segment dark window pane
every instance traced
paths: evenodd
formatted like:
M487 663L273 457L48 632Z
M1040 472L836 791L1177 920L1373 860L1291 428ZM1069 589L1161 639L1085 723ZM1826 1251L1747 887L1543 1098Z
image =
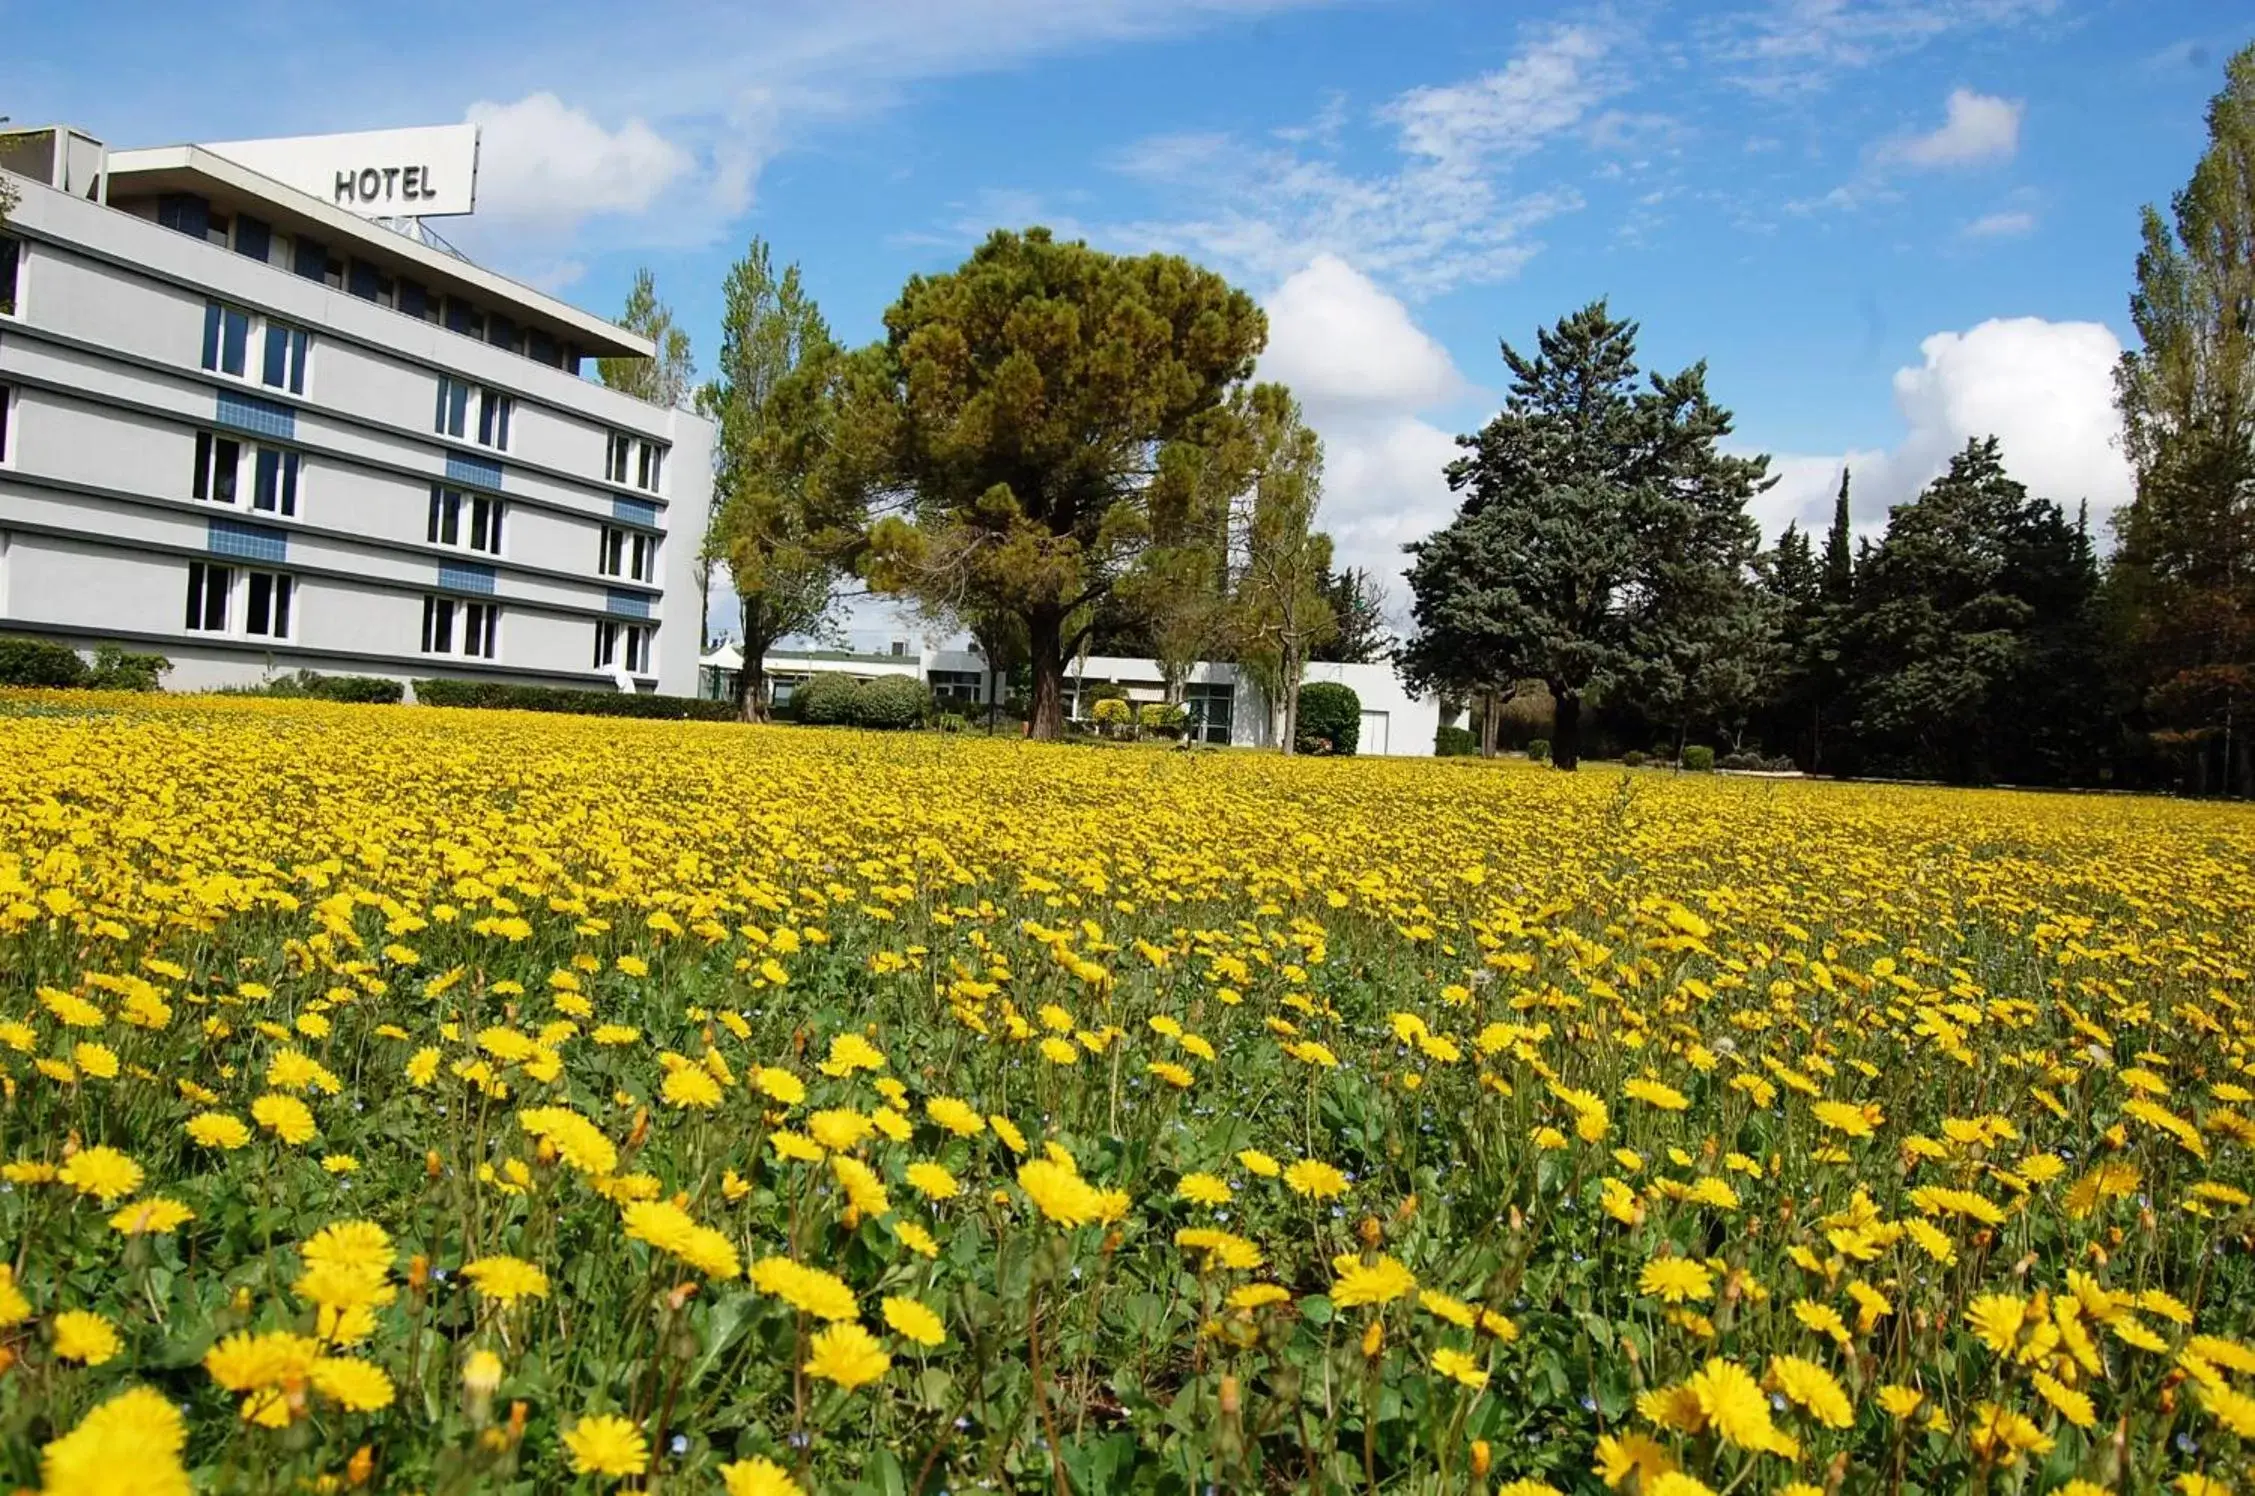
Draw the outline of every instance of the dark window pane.
M298 453L288 453L283 455L279 512L286 516L294 516L296 511L300 458Z
M351 263L346 288L351 295L369 300L375 300L378 294L380 277L376 266L355 258Z
M11 315L15 313L21 250L19 242L0 235L0 315Z
M294 268L296 275L318 281L324 279L328 259L325 245L317 241L300 235L295 240Z
M262 379L265 384L277 388L284 388L288 381L289 330L284 324L270 322L265 329Z
M219 371L236 376L244 375L247 362L247 347L250 323L248 314L235 308L222 308Z
M212 435L207 432L198 432L196 436L195 465L192 483L192 496L200 501L210 497L209 481L209 471L212 455Z
M249 573L246 612L246 633L265 635L271 633L272 587L273 579L271 574L260 572Z
M397 284L396 307L400 312L420 320L428 318L430 304L430 295L420 283L408 278L401 278Z
M189 563L184 627L192 630L198 627L201 614L201 597L205 569L202 563Z
M212 501L232 505L237 499L237 482L241 448L237 441L225 438L216 438L214 444L214 455L211 490Z
M282 454L274 449L261 448L256 451L253 500L254 508L266 511L276 511L279 502L280 476Z
M208 370L216 370L218 366L218 357L223 309L217 302L207 303L202 350L201 366Z
M287 637L290 632L290 618L294 589L294 580L288 577L277 577L275 583L274 634L279 637Z
M264 263L270 256L272 235L270 226L262 220L246 214L237 215L235 227L235 248L238 253Z
M294 394L303 394L306 362L309 348L309 334L302 330L293 330L291 337L291 355L289 389Z
M161 197L158 204L158 220L161 226L174 229L200 239L206 238L209 226L209 203L200 196L189 194L169 194Z

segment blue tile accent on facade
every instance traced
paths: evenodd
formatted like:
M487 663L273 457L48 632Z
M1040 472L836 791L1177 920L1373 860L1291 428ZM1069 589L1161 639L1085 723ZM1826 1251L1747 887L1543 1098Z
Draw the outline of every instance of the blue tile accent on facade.
M613 516L620 521L651 529L658 529L658 508L654 503L620 496L613 496Z
M293 440L295 411L292 407L223 389L216 392L215 420L221 425L261 435Z
M611 588L608 592L607 611L615 616L645 619L650 618L650 599L645 595Z
M500 462L466 455L450 451L447 455L447 477L452 482L498 491L503 485L503 470Z
M458 591L492 594L496 592L496 573L492 567L470 564L439 563L438 572L438 584L443 588Z
M287 560L287 533L281 530L219 518L209 520L208 547L210 553L260 561L279 563Z

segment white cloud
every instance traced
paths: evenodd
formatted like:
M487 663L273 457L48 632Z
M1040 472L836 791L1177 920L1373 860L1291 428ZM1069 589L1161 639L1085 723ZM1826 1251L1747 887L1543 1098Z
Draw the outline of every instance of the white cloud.
M2089 501L2095 533L2103 534L2105 517L2132 497L2131 471L2118 443L2120 426L2113 402L2113 372L2122 348L2112 331L2102 324L2023 318L1987 320L1964 332L1939 332L1923 340L1921 365L1900 368L1893 378L1893 395L1907 432L1894 447L1828 456L1786 456L1772 464L1782 481L1754 505L1767 533L1774 534L1790 519L1818 529L1828 522L1842 464L1853 468L1852 507L1858 528L1874 534L1883 524L1889 507L1913 498L1971 438L1997 436L2008 472L2036 496L2055 500L2072 514L2080 501Z
M1365 567L1388 594L1389 613L1400 623L1408 599L1402 575L1408 560L1401 548L1448 524L1460 501L1447 485L1444 469L1462 453L1453 434L1415 415L1396 413L1363 418L1337 418L1318 424L1326 443L1324 502L1319 516L1321 527L1333 537L1336 567Z
M1285 382L1309 409L1423 408L1458 394L1463 382L1447 350L1414 323L1404 305L1338 257L1325 253L1285 281L1266 301L1271 336L1259 366L1259 377Z
M538 92L508 104L482 101L469 106L467 120L480 127L479 214L484 218L553 231L567 231L591 215L641 213L695 165L691 154L636 117L611 130L583 109L568 105L554 93Z
M1713 19L1701 27L1706 53L1730 83L1773 98L1821 91L1841 72L1868 67L1912 52L1958 31L2015 26L2053 13L2059 0L1771 0L1766 4Z
M1980 216L1968 224L1964 231L1969 238L2006 238L2023 236L2034 231L2038 224L2036 215L2028 211L2002 210Z
M1325 252L1341 257L1370 275L1419 296L1510 277L1538 250L1528 235L1537 224L1582 206L1580 194L1567 186L1515 189L1511 172L1548 145L1586 125L1599 104L1628 86L1612 59L1621 39L1609 29L1583 23L1539 29L1503 68L1460 83L1412 89L1375 112L1375 122L1391 128L1396 162L1390 169L1367 173L1348 166L1330 114L1308 131L1275 132L1257 144L1222 133L1177 134L1146 140L1115 157L1115 166L1189 206L1187 215L1132 224L1119 235L1160 247L1187 250L1263 281L1289 276Z
M1283 282L1265 301L1272 333L1258 375L1289 384L1325 445L1325 487L1319 523L1333 538L1337 566L1366 568L1386 591L1395 610L1405 604L1402 546L1445 524L1457 506L1442 471L1460 453L1452 434L1425 418L1425 411L1463 399L1469 389L1446 350L1419 326L1403 303L1337 256L1320 255Z
M2024 104L1958 87L1948 96L1944 123L1931 132L1901 137L1882 146L1879 154L1883 161L1920 168L1962 167L2008 161L2016 154Z

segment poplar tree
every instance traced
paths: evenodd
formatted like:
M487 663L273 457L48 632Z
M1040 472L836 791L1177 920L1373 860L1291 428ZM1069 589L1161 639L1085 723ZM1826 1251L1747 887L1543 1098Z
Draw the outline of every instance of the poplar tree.
M2156 741L2179 757L2193 790L2255 794L2255 754L2249 745L2255 710L2255 45L2235 54L2207 115L2209 145L2167 214L2147 206L2130 310L2141 345L2124 355L2117 372L2117 395L2136 481L2135 498L2115 519L2120 541L2111 579Z
M670 307L656 299L654 271L639 267L617 325L650 339L657 349L653 358L602 358L597 361L598 375L604 385L658 406L677 407L688 399L695 373L689 334L675 323Z

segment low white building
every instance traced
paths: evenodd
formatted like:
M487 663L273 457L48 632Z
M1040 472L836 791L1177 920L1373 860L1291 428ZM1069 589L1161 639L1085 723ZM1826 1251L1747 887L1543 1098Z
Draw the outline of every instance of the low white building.
M169 657L172 689L244 684L295 670L695 693L702 607L695 557L710 497L710 423L642 402L583 377L589 358L650 358L650 341L467 261L421 233L416 213L468 211L477 141L462 128L119 151L71 129L0 130L0 168L17 201L0 233L0 630L88 647L110 640Z
M830 672L865 678L894 674L924 681L942 706L970 715L998 700L1004 685L987 671L984 658L974 651L911 646L907 641L894 641L886 651L771 650L763 662L778 706L814 673ZM1441 719L1438 697L1408 692L1390 664L1317 663L1307 665L1302 683L1335 682L1355 690L1361 707L1360 754L1382 756L1432 756ZM1212 745L1276 747L1281 715L1249 674L1226 662L1194 665L1185 683L1184 702L1194 739ZM1085 724L1102 687L1121 687L1132 704L1164 701L1165 680L1156 660L1090 655L1068 663L1064 698L1068 720ZM700 693L719 700L733 696L744 656L730 643L703 657Z

